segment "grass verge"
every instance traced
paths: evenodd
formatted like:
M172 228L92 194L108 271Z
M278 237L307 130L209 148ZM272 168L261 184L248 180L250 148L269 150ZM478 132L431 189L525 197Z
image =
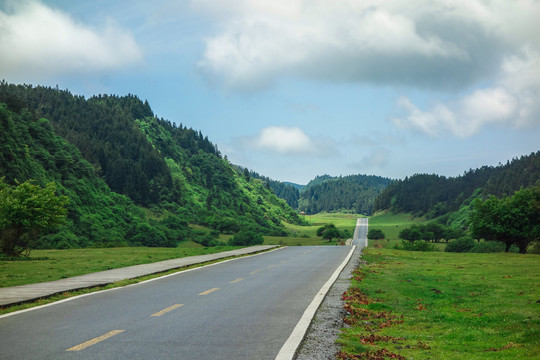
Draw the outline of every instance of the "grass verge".
M185 243L176 248L123 247L119 248L94 248L59 250L32 250L30 259L23 261L0 261L0 287L8 287L50 281L117 268L191 256L216 253L235 249L239 247L221 247L205 248L197 244L189 242L189 244Z
M350 289L344 296L349 314L345 321L351 326L343 330L339 340L342 348L337 359L516 359L540 359L540 259L539 255L506 254L502 253L490 254L421 253L397 250L368 248L364 250L363 259L367 264L356 270Z

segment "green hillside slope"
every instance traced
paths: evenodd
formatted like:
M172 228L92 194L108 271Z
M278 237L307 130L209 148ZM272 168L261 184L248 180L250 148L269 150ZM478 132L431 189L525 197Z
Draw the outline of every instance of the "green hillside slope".
M25 85L14 85L1 82L0 87L0 102L2 106L2 129L0 147L0 175L12 184L35 178L41 185L53 179L71 200L68 224L56 234L51 234L41 240L42 247L59 246L51 237L61 237L65 246L88 246L98 244L140 244L149 245L143 234L156 238L154 246L172 246L191 235L187 222L210 226L223 232L235 232L249 229L268 234L285 232L281 220L301 225L302 220L284 201L277 198L259 179L247 179L223 158L215 145L199 132L155 117L148 103L140 100L135 96L99 96L88 99L55 89Z

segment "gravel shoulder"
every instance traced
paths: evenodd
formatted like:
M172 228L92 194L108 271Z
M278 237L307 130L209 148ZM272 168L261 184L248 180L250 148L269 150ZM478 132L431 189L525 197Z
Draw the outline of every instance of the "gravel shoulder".
M349 287L353 271L361 263L362 248L358 245L349 262L345 267L338 278L329 291L314 317L306 335L295 356L294 359L299 360L320 360L335 359L339 348L335 342L339 335L341 329L347 325L343 321L346 312L343 308L345 303L342 299L342 295Z

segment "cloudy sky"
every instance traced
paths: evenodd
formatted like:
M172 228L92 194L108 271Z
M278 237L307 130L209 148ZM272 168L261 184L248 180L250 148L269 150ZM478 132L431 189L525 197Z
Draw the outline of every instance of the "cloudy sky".
M454 177L471 168L496 164L540 149L540 2L532 0L385 1L381 0L111 0L0 0L0 77L9 82L56 86L87 97L102 93L122 95L131 93L148 100L157 116L203 131L231 161L278 180L305 183L317 175L374 174L398 179L417 173L434 173Z

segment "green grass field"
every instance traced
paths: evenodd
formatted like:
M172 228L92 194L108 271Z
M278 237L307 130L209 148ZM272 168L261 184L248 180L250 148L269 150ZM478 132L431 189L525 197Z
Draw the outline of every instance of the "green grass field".
M389 249L367 248L362 257L368 264L358 269L353 280L348 302L355 316L350 316L347 321L354 326L343 330L339 341L342 345L341 359L361 359L352 355L364 353L383 358L414 359L540 359L540 255L507 254L503 253L486 254L427 252L423 253Z
M33 250L29 260L23 261L0 261L0 287L14 286L56 280L110 269L196 255L207 254L231 250L238 247L223 247L205 248L198 244L189 241L181 243L178 248L156 248L140 247L71 249L67 250Z
M379 229L383 231L386 236L386 240L393 241L397 241L399 232L405 228L413 224L419 223L424 220L420 218L414 218L409 214L400 213L400 214L385 213L383 214L377 214L369 218L369 229Z
M285 223L286 230L290 235L286 237L264 236L265 240L264 244L273 244L289 246L302 246L325 245L335 245L339 243L334 239L331 243L317 236L316 232L318 228L326 224L333 223L341 230L347 229L353 233L356 223L356 219L363 216L361 215L353 214L331 213L322 213L318 214L305 216L306 221L311 225L307 226L301 226Z

